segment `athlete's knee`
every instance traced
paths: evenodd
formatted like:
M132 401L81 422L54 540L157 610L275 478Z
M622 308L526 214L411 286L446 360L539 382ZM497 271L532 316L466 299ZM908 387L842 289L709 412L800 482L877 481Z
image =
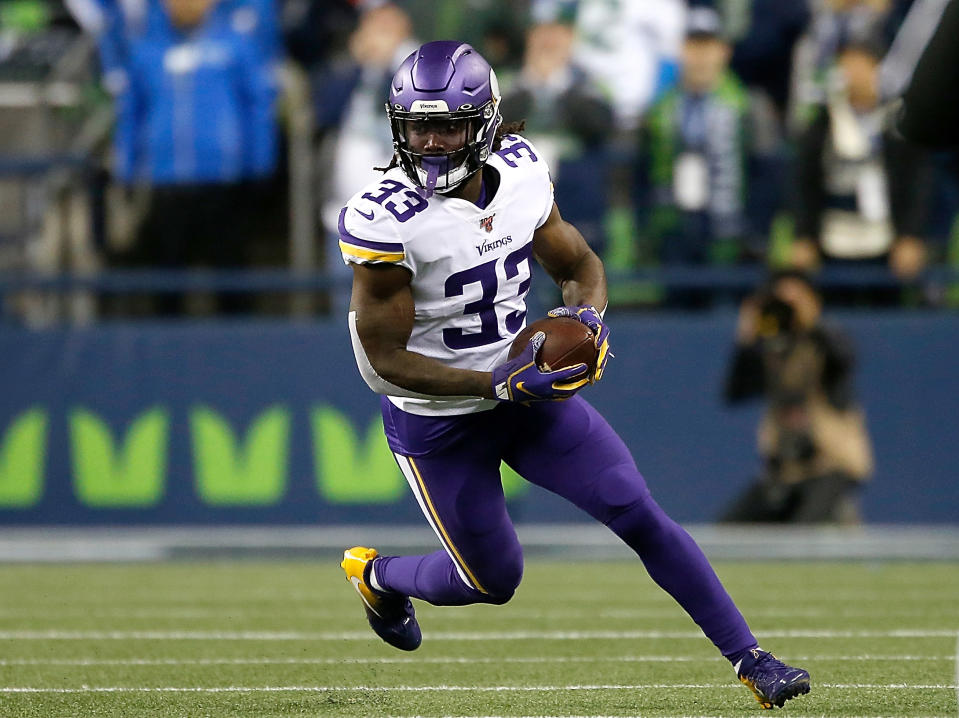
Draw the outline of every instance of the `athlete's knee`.
M484 594L483 602L499 605L507 603L513 596L521 582L523 574L523 560L521 551L517 550L500 557L479 575L476 576L478 589Z
M679 527L663 510L656 502L649 493L621 509L611 520L607 522L607 526L622 539L635 548L639 545L647 544L668 539Z
M629 463L624 461L602 467L594 476L594 480L585 486L589 492L586 502L591 514L607 524L624 514L638 511L642 512L646 504L652 501L649 490L641 474L630 459Z

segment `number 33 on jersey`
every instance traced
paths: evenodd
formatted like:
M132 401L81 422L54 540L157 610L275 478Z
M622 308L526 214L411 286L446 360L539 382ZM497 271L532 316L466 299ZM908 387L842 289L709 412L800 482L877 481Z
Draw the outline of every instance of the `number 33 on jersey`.
M436 194L424 200L398 167L353 196L339 215L339 244L345 263L388 263L409 269L415 308L414 326L407 348L455 367L488 371L503 359L513 338L525 325L526 312L525 299L530 283L533 232L548 219L553 203L552 185L546 165L526 138L507 134L500 150L492 154L486 166L499 173L500 183L492 200L483 209L470 201ZM417 413L426 413L428 401L390 397L394 404ZM458 403L458 413L489 408L490 400L474 399Z

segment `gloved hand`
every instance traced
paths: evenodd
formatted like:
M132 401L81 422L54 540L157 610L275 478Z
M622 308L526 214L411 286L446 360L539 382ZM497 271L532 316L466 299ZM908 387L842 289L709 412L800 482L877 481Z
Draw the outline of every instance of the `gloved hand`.
M595 371L589 379L591 384L601 379L610 355L608 337L609 331L598 311L592 306L586 305L584 306L565 306L556 308L548 312L549 317L568 317L576 319L592 330L595 336L594 342L598 353Z
M516 357L494 368L492 372L492 384L495 397L499 400L526 403L536 401L561 400L570 398L583 386L589 382L589 378L585 375L588 369L586 364L580 364L554 371L544 372L536 364L536 356L546 337L544 332L537 332L530 340L526 348Z

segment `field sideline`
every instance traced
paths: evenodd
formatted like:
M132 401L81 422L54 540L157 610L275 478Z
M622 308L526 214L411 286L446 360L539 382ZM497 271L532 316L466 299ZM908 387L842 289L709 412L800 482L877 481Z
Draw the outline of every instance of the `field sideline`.
M959 565L954 562L719 562L716 568L766 649L811 671L814 691L775 712L763 711L692 622L633 562L568 562L529 560L524 582L512 603L502 607L438 608L417 604L425 639L421 650L407 655L384 645L367 628L360 605L335 562L244 561L93 564L0 564L0 716L14 718L174 716L216 718L231 716L413 717L466 716L694 716L957 717L959 711Z

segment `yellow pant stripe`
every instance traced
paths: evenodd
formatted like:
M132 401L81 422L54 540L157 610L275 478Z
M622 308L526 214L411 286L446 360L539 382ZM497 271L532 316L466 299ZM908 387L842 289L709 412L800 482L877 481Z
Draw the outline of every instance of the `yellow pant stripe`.
M483 593L489 593L482 586L468 566L451 540L434 507L418 468L411 457L406 457L413 471L425 504L447 548L462 570L476 589Z

